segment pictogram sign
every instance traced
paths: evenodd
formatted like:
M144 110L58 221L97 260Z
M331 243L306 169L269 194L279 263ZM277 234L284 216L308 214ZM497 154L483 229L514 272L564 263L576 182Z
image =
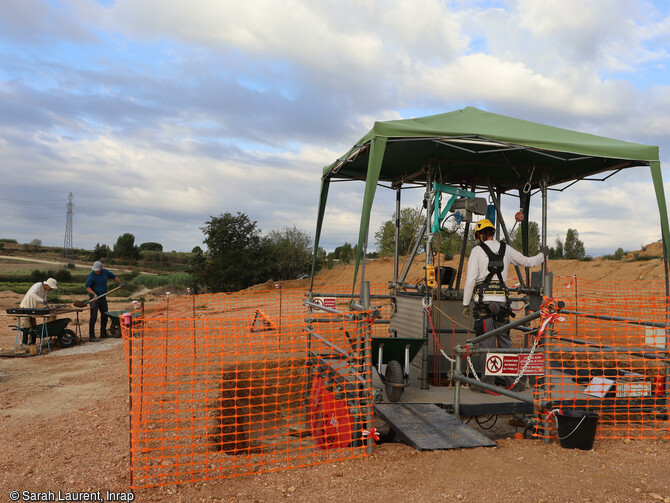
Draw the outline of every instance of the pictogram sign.
M336 309L337 307L337 299L334 297L314 297L313 299L313 303L327 308Z
M525 366L524 375L543 375L545 365L544 354L536 354L532 355L524 354L510 354L488 353L486 356L486 375L505 376L513 376L518 375ZM530 356L530 361L526 364Z

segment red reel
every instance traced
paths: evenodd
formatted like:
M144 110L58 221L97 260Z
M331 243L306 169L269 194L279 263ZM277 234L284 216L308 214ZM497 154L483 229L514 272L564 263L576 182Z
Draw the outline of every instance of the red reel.
M316 376L313 383L309 399L310 420L312 435L316 447L321 450L346 447L352 442L353 422L345 400L337 400L333 393L327 390L321 377Z

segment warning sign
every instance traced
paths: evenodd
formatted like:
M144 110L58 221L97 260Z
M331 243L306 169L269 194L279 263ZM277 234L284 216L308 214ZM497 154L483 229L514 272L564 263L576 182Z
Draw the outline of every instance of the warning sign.
M652 393L652 386L650 382L644 381L640 382L617 382L616 387L616 398L626 398L650 396Z
M313 303L319 305L332 309L337 309L337 301L336 297L314 297L313 299Z
M486 356L486 375L505 376L511 376L518 375L525 366L524 375L543 375L545 365L544 354L536 354L532 355L524 354L510 354L488 353Z

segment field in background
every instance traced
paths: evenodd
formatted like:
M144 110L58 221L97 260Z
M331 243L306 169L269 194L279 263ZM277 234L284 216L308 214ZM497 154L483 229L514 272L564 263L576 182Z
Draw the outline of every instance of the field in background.
M48 247L14 243L0 240L0 291L10 291L22 295L36 282L54 276L59 282L58 290L49 294L49 300L53 303L69 303L86 297L84 285L95 258L92 251L74 249L75 267L61 270L60 267L63 249L59 247ZM141 251L141 257L138 261L126 262L115 259L102 259L104 266L116 274L124 282L125 288L109 294L109 300L136 298L143 300L148 294L161 295L168 291L175 293L185 293L191 276L184 272L188 265L191 253L165 252L146 251Z

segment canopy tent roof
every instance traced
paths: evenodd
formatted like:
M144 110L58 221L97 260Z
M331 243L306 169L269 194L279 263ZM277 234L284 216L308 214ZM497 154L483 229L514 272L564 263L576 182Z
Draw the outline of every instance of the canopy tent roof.
M490 179L496 187L505 190L524 186L534 168L531 185L538 188L541 178L546 177L549 186L578 179L598 173L633 166L646 165L659 159L658 147L617 140L512 118L468 107L462 110L436 115L404 120L376 122L371 130L343 157L324 169L324 177L329 179L344 178L367 179L371 141L376 138L387 138L387 144L378 180L395 182L409 179L426 164L440 165L444 183L463 183L486 186Z
M528 182L533 189L539 187L542 180L546 180L548 186L577 181L599 173L612 172L635 166L650 166L655 188L665 249L670 251L667 211L662 181L658 147L633 143L521 120L468 107L453 112L411 119L379 122L342 157L324 168L315 240L315 253L318 248L330 181L338 179L365 180L366 184L358 238L357 269L368 230L370 212L378 182L407 183L422 175L431 168L440 183L471 187L493 187L503 192L513 189L521 190Z

